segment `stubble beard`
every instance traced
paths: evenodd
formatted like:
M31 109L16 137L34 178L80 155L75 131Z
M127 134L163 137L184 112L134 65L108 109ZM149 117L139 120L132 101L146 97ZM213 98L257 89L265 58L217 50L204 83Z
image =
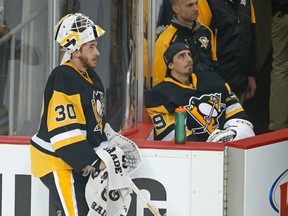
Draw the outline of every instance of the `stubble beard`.
M95 66L90 64L89 61L89 60L86 56L82 56L82 54L79 58L83 67L85 67L87 69L93 69L97 66L95 64Z

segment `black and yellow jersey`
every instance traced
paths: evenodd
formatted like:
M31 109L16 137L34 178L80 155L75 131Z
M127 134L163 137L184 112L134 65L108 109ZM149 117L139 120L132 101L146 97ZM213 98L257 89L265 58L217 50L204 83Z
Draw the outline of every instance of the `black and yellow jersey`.
M42 106L40 127L37 133L31 139L31 152L32 174L37 177L41 177L53 171L63 169L73 169L80 174L82 169L88 165L92 164L98 157L93 148L100 146L101 143L107 140L104 130L105 121L104 108L104 90L103 85L99 77L94 70L89 70L82 72L73 67L70 63L66 63L57 67L53 70L48 79L45 89Z
M159 35L155 43L154 52L153 68L152 72L153 78L153 86L159 83L164 80L166 74L167 68L164 60L163 55L167 48L172 44L176 42L182 42L189 46L193 59L194 65L194 70L196 73L209 70L213 70L216 66L216 61L217 61L215 41L214 36L211 30L207 27L201 24L196 20L193 28L181 25L174 17L170 25Z
M194 141L206 141L209 135L216 129L223 129L225 122L233 118L248 119L248 118L237 98L231 90L228 84L224 83L217 73L211 72L196 73L198 74L193 73L191 77L191 83L189 86L181 83L171 77L166 77L163 82L160 83L149 90L146 94L145 104L148 112L154 125L154 140L174 140L174 117L175 109L181 106L186 110L187 116L187 128L186 132L187 140Z

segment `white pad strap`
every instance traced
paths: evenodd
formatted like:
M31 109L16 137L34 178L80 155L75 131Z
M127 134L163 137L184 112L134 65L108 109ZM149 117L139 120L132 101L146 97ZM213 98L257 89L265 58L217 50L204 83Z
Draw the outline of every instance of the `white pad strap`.
M62 58L60 65L62 65L71 59L71 54L70 54L67 52L65 52Z
M234 140L235 136L236 136L236 132L233 130L223 130L215 129L208 138L206 142L217 142L224 143L229 142L233 140Z
M236 135L234 139L234 140L238 140L250 137L255 136L255 134L253 130L253 124L250 122L246 120L242 119L231 119L227 121L224 126L224 129L228 130L230 129L236 131Z

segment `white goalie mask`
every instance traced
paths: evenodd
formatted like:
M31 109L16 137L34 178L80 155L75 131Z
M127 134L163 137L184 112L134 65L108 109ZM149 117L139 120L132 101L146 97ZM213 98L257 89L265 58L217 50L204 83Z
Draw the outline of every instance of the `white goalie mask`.
M94 40L102 35L106 32L98 26L93 23L93 21L83 14L79 13L74 14L69 14L65 16L59 21L55 27L54 32L54 38L66 52L70 54L74 52L75 50L80 49L81 45L90 41Z

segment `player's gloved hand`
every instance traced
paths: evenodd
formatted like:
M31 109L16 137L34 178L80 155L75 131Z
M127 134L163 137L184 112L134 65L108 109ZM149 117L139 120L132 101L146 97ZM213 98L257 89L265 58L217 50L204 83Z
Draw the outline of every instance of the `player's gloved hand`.
M237 134L235 130L230 129L222 130L217 129L213 131L213 132L208 138L206 142L217 142L224 143L232 141L236 136Z
M90 172L100 171L105 169L106 167L105 163L100 159L98 159L91 164L92 165L87 165L83 170L82 174L83 176L87 176Z
M98 159L95 164L92 165L93 168L95 168L95 170L100 171L105 169L106 167L105 163L100 159Z

